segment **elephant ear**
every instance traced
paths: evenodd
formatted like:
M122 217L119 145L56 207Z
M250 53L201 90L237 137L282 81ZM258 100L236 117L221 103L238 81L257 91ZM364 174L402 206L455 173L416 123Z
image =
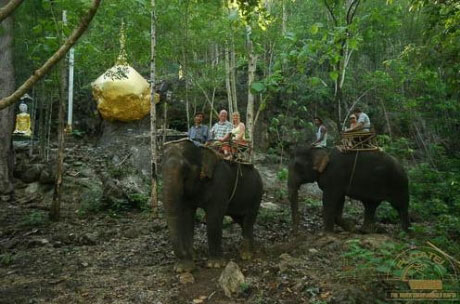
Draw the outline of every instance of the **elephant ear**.
M313 169L318 172L321 173L325 170L329 161L329 157L327 153L325 152L318 152L313 155Z
M213 176L214 171L215 167L220 159L216 152L212 150L209 148L202 148L202 159L201 166L200 179L207 178L211 179Z

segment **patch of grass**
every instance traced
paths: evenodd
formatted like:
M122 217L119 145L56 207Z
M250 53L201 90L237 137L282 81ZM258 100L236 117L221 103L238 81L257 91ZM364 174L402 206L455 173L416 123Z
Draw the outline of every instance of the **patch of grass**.
M102 194L102 190L98 187L90 187L88 192L86 192L82 195L79 208L77 210L77 214L80 216L85 216L92 213L96 213L102 210L103 209L103 205L101 201Z
M195 220L198 222L205 222L206 220L205 221L206 214L204 210L200 208L198 208L195 214Z
M16 258L16 256L12 254L8 253L3 253L5 254L0 254L0 265L5 266L11 265L15 260Z
M128 195L128 199L131 204L132 207L142 210L149 209L150 196L144 193L134 193Z
M23 226L43 226L48 224L49 222L48 217L44 212L40 211L34 211L34 212L27 214L29 215L24 216L21 222L22 227Z
M240 284L240 289L242 293L247 293L249 292L251 287L249 283L248 282L244 282Z
M258 215L257 220L260 224L269 224L275 222L289 222L291 217L291 213L289 208L285 208L277 210L273 210L265 208L261 208Z
M301 201L302 203L310 207L314 207L321 208L322 206L322 202L321 200L317 200L310 198L306 198L302 201Z

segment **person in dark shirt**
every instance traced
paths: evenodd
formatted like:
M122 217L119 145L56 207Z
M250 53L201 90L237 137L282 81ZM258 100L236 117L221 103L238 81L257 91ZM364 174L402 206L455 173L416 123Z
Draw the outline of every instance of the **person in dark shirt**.
M188 136L190 140L191 140L196 144L194 145L200 146L204 144L208 141L209 141L209 131L207 126L202 124L204 117L203 113L196 113L194 119L194 126L192 126L189 130Z

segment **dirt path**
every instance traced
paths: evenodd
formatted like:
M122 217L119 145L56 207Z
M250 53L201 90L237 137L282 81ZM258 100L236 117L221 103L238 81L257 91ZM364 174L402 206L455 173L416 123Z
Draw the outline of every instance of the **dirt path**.
M0 219L0 248L1 252L0 285L0 303L191 303L200 297L205 298L203 303L325 303L332 302L341 303L344 298L352 299L351 303L359 302L358 298L372 299L372 293L353 285L353 282L339 279L344 263L341 255L345 244L351 238L364 236L341 233L332 236L320 234L320 210L317 206L304 210L303 228L299 236L295 238L289 235L290 228L289 211L286 205L281 205L279 210L262 210L255 228L258 250L253 260L246 262L239 259L240 228L232 223L225 226L223 239L225 258L239 263L247 283L244 292L236 298L228 299L217 283L221 269L205 269L206 245L205 223L197 218L195 240L197 269L193 274L196 283L182 285L173 270L175 260L167 236L167 228L164 219L152 219L147 212L126 212L114 217L103 212L83 219L67 207L63 222L52 224L46 221L46 214L35 206L3 203Z

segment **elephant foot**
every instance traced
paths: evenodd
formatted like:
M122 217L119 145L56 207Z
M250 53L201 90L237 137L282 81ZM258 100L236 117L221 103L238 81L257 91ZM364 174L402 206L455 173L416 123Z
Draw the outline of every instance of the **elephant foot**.
M242 249L240 252L240 256L242 260L246 261L251 260L253 256L252 252L248 249Z
M225 266L225 260L222 258L211 258L207 260L206 267L211 268L220 268Z
M174 267L174 271L178 273L187 272L192 272L195 268L195 263L191 260L184 260L177 262Z
M323 234L333 234L335 233L334 228L324 228L323 232L325 233Z
M341 219L337 221L337 224L344 230L348 232L352 232L355 231L355 225L353 221L351 220L349 220Z
M377 232L377 228L375 224L364 224L360 227L359 232L360 232L364 234L369 234Z

